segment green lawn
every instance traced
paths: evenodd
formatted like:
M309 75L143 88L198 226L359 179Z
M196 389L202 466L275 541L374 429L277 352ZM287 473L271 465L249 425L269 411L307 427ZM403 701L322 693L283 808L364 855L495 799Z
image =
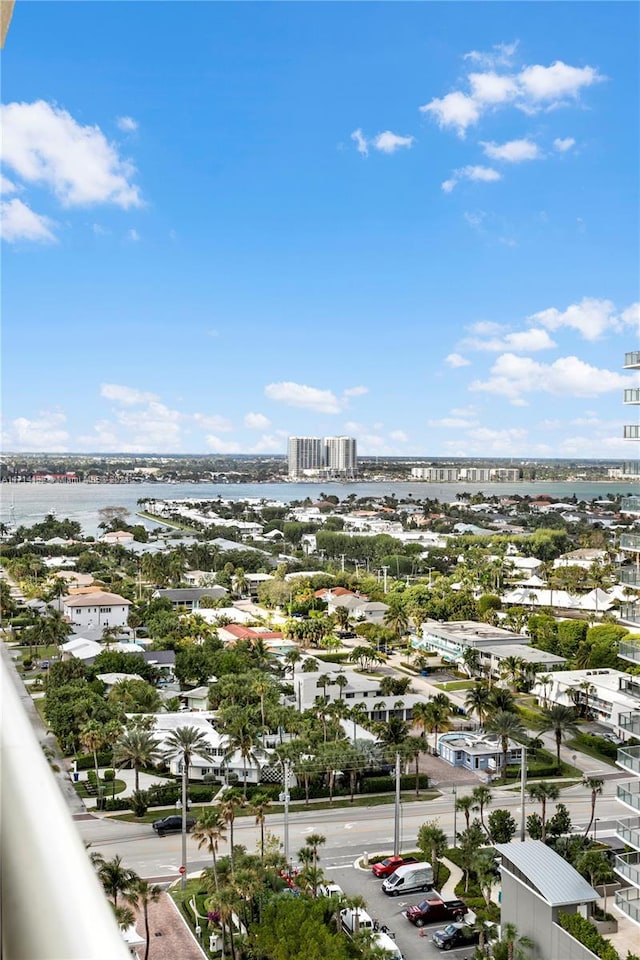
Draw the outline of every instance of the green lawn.
M101 785L104 789L104 794L105 798L110 798L123 792L126 788L126 782L117 778L113 781L109 782L101 781ZM81 798L97 799L95 794L89 794L86 789L85 781L77 781L74 785L76 791Z
M604 754L592 747L581 742L579 744L574 740L566 741L565 746L576 751L576 753L582 753L595 759L597 759L614 767L617 766L616 761L612 758Z
M467 680L453 681L442 683L438 682L433 685L445 691L450 691L465 690L473 688L476 684L474 680Z
M313 801L308 807L304 805L304 801L293 801L289 807L291 815L299 812L341 808L370 807L393 804L395 800L394 794L368 796L364 795L357 796L352 804L348 798L342 797L335 799L332 805L328 800ZM135 818L132 813L122 812L109 819L140 823L151 823L155 820L175 813L175 807L168 808L153 808L142 818ZM417 800L421 802L434 799L440 796L440 792L433 790L422 790ZM416 801L415 791L404 791L401 796L401 800L405 803ZM278 814L283 813L285 807L281 804L271 804L268 809L268 814ZM191 803L191 815L196 817L207 807L196 803ZM236 817L249 816L255 816L248 807L237 809Z

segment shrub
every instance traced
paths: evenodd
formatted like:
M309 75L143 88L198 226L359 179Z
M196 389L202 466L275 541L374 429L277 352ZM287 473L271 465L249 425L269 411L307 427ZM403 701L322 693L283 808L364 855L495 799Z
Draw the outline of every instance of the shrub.
M136 817L143 818L148 809L149 801L148 791L144 790L138 790L133 792L130 799L130 806Z
M573 741L580 746L580 744L603 755L611 759L616 759L618 747L610 741L602 737L588 733L578 732Z
M83 770L91 770L94 766L94 762L93 753L77 755L75 759L78 771ZM98 765L102 767L107 767L112 761L112 749L106 749L97 752Z
M93 786L97 786L97 777L96 773L94 769L90 769L87 774L87 779Z
M130 809L130 799L124 798L108 798L105 803L105 809L108 811L122 811Z
M391 792L395 790L395 778L391 776L382 776L363 779L361 787L361 792L365 794ZM401 789L406 791L415 789L415 775L408 774L401 777ZM429 776L420 773L418 781L420 789L426 789L430 786Z
M103 778L105 783L110 783L115 780L115 769L107 769L104 771Z
M595 928L591 922L579 914L568 914L560 912L558 918L561 927L591 951L602 960L620 960L619 955L610 942L605 939Z

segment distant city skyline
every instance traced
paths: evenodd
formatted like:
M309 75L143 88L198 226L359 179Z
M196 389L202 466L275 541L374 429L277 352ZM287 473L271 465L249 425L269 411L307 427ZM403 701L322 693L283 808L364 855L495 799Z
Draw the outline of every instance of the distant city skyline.
M624 436L623 390L638 386L638 371L621 369L620 356L639 342L638 273L638 22L636 5L619 2L414 4L119 3L117 19L108 4L17 4L3 55L2 243L3 247L3 450L22 452L283 454L290 436L353 436L360 456L625 459L633 455Z

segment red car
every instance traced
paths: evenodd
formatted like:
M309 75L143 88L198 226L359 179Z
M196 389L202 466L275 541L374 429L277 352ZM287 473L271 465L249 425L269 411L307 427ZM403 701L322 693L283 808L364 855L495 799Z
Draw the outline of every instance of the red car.
M390 856L372 866L372 871L375 876L382 879L389 877L400 867L404 865L417 862L415 857Z

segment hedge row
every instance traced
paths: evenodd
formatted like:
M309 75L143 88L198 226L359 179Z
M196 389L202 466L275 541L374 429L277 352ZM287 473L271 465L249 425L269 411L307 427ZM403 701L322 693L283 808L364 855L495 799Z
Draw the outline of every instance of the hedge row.
M611 943L601 935L590 921L579 914L571 914L559 913L558 919L562 928L602 960L620 960L619 955Z
M93 753L80 755L75 758L76 767L77 771L94 769L94 760ZM113 754L112 749L108 748L97 752L98 767L107 767L112 764Z
M391 792L395 790L395 778L391 776L382 776L363 780L361 787L361 792L365 794L380 793ZM415 775L403 775L401 778L401 790L407 790L415 789L416 780ZM428 789L430 782L428 775L420 774L418 779L419 789Z
M582 732L578 732L574 739L578 745L582 745L603 755L611 759L617 759L617 754L618 746L607 739L599 736Z

